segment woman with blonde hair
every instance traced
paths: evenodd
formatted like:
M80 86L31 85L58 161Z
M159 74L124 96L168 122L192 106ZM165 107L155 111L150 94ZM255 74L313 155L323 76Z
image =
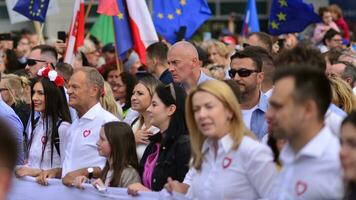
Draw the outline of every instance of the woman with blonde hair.
M332 102L347 113L351 113L356 107L356 99L351 87L342 79L338 77L334 76L329 76L329 80L331 85L332 93Z
M230 53L226 45L223 43L219 41L212 41L208 43L208 45L207 50L209 59L211 63L216 65L218 66L222 66L222 68L225 72L225 77L229 79L228 76L228 71L230 68Z
M105 81L104 84L104 88L102 96L100 98L100 103L103 108L117 117L121 120L123 119L123 114L121 106L116 102L114 97L113 92L109 83Z
M159 129L151 125L151 117L147 109L151 104L152 98L156 89L161 83L160 81L150 74L144 74L139 80L135 87L134 87L131 99L131 109L139 113L139 115L131 124L135 137L137 153L139 160L140 161L146 148L149 143L149 137L159 132Z
M268 196L272 188L273 182L277 174L276 166L273 162L273 158L271 150L266 146L256 141L252 133L247 129L243 123L239 104L232 91L228 85L220 81L213 80L202 83L190 93L186 101L186 119L189 132L192 151L192 166L191 183L187 195L189 198L196 199L260 199ZM180 192L175 181L169 180L166 188L172 191Z
M0 84L0 93L4 102L6 102L15 112L19 117L23 123L24 127L26 127L30 114L30 106L27 102L27 99L30 98L30 94L28 98L26 92L26 87L30 86L29 85L29 80L25 77L21 77L14 74L6 74L8 75L3 75Z

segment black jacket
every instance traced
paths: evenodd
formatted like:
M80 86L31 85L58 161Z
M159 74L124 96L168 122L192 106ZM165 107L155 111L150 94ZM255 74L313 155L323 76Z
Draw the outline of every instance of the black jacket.
M189 138L188 135L179 135L176 137L166 137L162 138L162 133L158 133L150 138L150 142L146 149L140 162L139 170L141 178L142 179L145 164L148 156L156 151L156 143L161 142L160 150L156 165L153 171L152 176L152 191L160 191L164 186L167 181L167 178L170 177L175 180L182 182L186 174L189 169L189 162L191 154Z

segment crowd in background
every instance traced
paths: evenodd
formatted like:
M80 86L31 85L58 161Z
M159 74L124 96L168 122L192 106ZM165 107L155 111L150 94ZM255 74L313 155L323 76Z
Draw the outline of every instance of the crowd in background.
M166 191L174 199L184 198L193 199L356 199L356 69L355 34L350 32L338 5L319 8L319 14L322 19L309 34L285 34L275 38L264 32L253 32L245 38L236 36L233 32L223 31L219 38L205 41L182 41L169 45L164 39L149 46L146 50L146 63L142 63L136 52L131 49L123 60L118 60L113 43L103 44L93 37L87 38L75 57L75 62L71 64L63 63L63 56L66 45L64 41L48 39L46 44L39 44L38 35L25 30L18 35L0 34L0 130L0 185L0 194L8 189L14 165L16 177L33 176L40 185L48 185L48 178L60 178L65 186L83 188L83 182L90 182L98 189L105 187L125 187L131 195L138 195L142 191Z

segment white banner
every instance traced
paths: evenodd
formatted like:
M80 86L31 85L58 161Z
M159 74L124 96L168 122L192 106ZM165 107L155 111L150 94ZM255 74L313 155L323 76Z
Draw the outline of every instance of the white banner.
M11 25L12 24L27 21L29 21L30 20L26 17L13 10L12 10L15 6L17 2L17 0L6 0L6 3L9 16ZM59 12L57 0L50 0L48 7L47 14L46 16L57 15Z
M156 192L139 192L139 195L137 197L133 197L127 194L127 188L107 188L107 191L103 192L97 191L92 185L88 184L84 184L84 190L79 189L75 188L71 188L67 187L62 184L61 180L57 179L49 179L49 186L42 186L36 183L34 177L25 177L21 179L13 178L13 185L8 197L7 200L37 200L41 199L52 200L79 200L83 199L88 200L102 200L115 199L124 200L128 199L147 200L153 200L162 199L160 193Z

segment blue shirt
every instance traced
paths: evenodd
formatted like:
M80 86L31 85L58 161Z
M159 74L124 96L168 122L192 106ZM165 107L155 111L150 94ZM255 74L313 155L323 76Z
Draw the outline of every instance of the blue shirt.
M265 116L266 111L267 113L268 105L268 100L267 96L260 92L260 97L259 101L257 105L257 109L253 111L251 118L250 125L251 131L256 135L259 140L262 140L263 136L267 134L268 130L268 125Z
M211 80L215 80L215 79L207 75L202 71L201 71L198 81L197 85L198 85L206 81Z
M5 120L11 128L17 143L18 154L17 163L18 165L22 165L24 163L23 134L23 125L21 121L11 107L6 104L3 100L0 100L0 118Z
M167 68L160 76L159 79L162 83L167 85L171 83L173 83L173 79L171 74Z

